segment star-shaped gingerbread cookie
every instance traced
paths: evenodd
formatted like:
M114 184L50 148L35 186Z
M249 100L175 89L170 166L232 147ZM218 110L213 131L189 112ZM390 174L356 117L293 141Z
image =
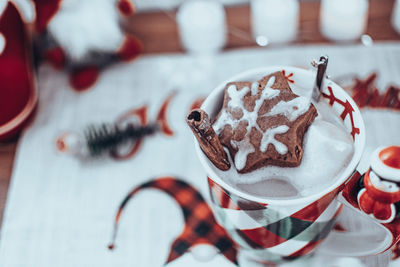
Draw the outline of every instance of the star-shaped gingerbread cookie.
M294 167L300 165L303 152L303 138L306 131L317 115L317 111L308 98L294 94L282 72L275 72L256 82L234 82L226 84L223 106L212 125L221 142L228 150L239 173L246 173L268 165L274 165L284 167Z

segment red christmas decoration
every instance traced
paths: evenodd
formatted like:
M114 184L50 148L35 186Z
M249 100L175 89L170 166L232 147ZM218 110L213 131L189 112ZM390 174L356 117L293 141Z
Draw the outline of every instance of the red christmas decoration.
M120 160L125 160L134 157L139 151L145 137L153 134L158 131L167 136L173 136L174 132L170 126L167 117L170 104L177 92L173 91L166 98L161 105L155 119L149 123L148 118L148 106L144 105L138 108L129 110L123 114L109 127L105 124L95 127L87 128L86 134L81 135L77 133L69 132L65 132L58 137L55 144L58 151L85 158L86 157L98 155L102 152L108 152L113 159ZM133 129L143 128L134 135ZM124 131L129 124L131 126L130 131ZM131 141L126 143L121 141L124 135L124 141ZM119 129L116 134L115 130L119 125ZM140 131L143 132L138 136ZM105 129L109 129L105 133ZM87 131L90 130L90 135ZM125 146L121 147L122 143Z
M37 89L34 82L33 71L30 52L31 52L30 41L22 16L12 2L8 2L4 10L0 11L0 140L9 138L18 132L26 123L33 112L37 101Z
M174 132L171 128L168 121L167 116L167 112L171 102L177 93L174 90L163 102L160 108L156 117L156 121L158 124L162 133L166 136L173 136ZM134 118L137 118L142 126L146 125L148 122L148 114L147 116L148 107L145 105L135 109L133 109L125 113L119 118L117 119L117 123L123 123ZM134 157L138 152L144 140L140 139L135 142L127 152L123 154L115 150L111 151L111 156L116 159L122 160Z
M382 222L387 223L393 221L397 214L395 203L400 202L400 187L398 184L400 181L400 146L391 146L380 150L376 150L372 155L371 162L371 167L365 174L363 180L363 184L365 188L361 189L358 195L358 202L361 210L368 214L370 214L376 219Z
M347 183L342 193L343 196L354 208L359 209L372 217L382 224L392 235L393 239L390 245L394 259L400 255L398 242L400 239L400 221L399 212L397 208L400 201L400 146L391 146L383 148L377 148L373 153L371 157L371 168L363 175L358 172L354 173Z
M82 67L74 70L70 75L70 79L69 80L71 87L77 91L81 92L86 90L93 86L97 80L99 76L100 70L97 66L93 65L89 65L89 66Z
M397 110L400 110L400 88L395 86L389 86L382 94L375 85L375 82L378 77L376 73L372 73L365 80L359 79L355 79L355 83L350 89L352 96L354 100L360 108L364 107L385 108L389 108Z
M91 38L103 39L96 36L102 32L100 24L97 31L92 31L97 27L81 27L88 31L93 30L87 33L85 39L81 40L84 44L85 50L85 56L80 59L72 58L70 54L77 49L83 49L70 44L74 43L74 34L69 34L71 39L66 43L59 40L58 36L67 34L56 31L65 31L69 23L77 23L81 18L83 24L87 26L91 24L95 25L100 22L82 17L80 6L67 0L34 0L35 7L36 19L34 23L36 32L35 40L38 44L39 57L50 62L52 66L60 70L64 69L70 73L70 84L72 88L79 92L85 91L93 86L101 73L101 70L110 65L122 61L127 61L135 59L141 52L143 48L142 43L135 37L125 32L119 47L111 51L106 43L93 45ZM122 19L135 13L135 8L130 0L116 0L114 4ZM63 23L67 25L62 30L59 21L56 28L52 24L60 15L63 19ZM101 18L111 25L119 25L120 21L108 21L112 16L108 18ZM111 35L118 39L119 33L114 31ZM82 10L86 10L85 3L81 3ZM71 12L67 10L72 7L77 11ZM116 40L107 40L107 43L116 42ZM106 12L107 8L103 8L100 12ZM96 53L92 57L91 53ZM100 6L105 3L99 3ZM93 12L97 12L96 8ZM111 13L115 11L110 10Z

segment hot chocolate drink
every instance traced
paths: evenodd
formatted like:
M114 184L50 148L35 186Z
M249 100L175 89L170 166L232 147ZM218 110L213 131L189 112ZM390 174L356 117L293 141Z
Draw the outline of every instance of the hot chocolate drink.
M276 72L265 76L257 81L232 82L226 85L224 91L224 99L221 109L214 118L208 118L207 114L201 110L192 111L187 120L200 143L200 147L210 160L215 171L222 179L241 190L257 196L273 198L295 198L313 194L332 184L346 165L353 153L353 143L350 135L346 130L341 120L326 102L312 103L309 92L312 88L291 88L282 72ZM207 134L203 133L206 127Z

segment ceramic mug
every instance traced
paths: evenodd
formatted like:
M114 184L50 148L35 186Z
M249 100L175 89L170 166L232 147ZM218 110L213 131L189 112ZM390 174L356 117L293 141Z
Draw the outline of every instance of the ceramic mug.
M343 120L345 127L353 138L354 146L354 152L347 166L332 185L315 194L291 199L270 199L249 194L234 187L219 177L212 167L211 163L202 151L196 141L195 145L198 156L208 175L208 181L213 209L218 221L228 232L239 246L243 254L252 261L263 264L278 263L288 259L293 259L307 255L314 251L328 235L331 231L343 207L343 203L359 211L362 210L367 212L357 212L362 216L366 216L376 222L383 231L377 231L381 235L374 236L374 244L363 244L363 250L350 248L344 253L340 245L341 241L346 242L345 234L336 238L332 244L323 244L333 254L358 256L378 254L385 251L397 242L400 236L400 220L396 218L395 204L391 203L388 210L386 203L387 198L398 201L400 199L387 197L383 200L386 204L385 212L392 211L390 215L381 216L384 220L374 219L374 197L388 196L386 192L379 194L372 184L378 185L376 174L373 181L363 187L364 180L368 182L357 170L365 145L365 126L360 112L353 99L338 85L328 79L323 84L321 101L325 101L331 105L333 112ZM302 88L310 88L310 96L315 77L314 71L292 67L268 67L248 71L235 76L217 86L200 107L207 112L211 118L215 118L221 107L223 99L225 86L228 82L237 81L255 81L266 75L278 71L282 71L291 86L298 86ZM389 176L396 181L400 180L399 166L393 163L394 168ZM361 244L368 240L359 235L356 240ZM400 156L392 153L398 162ZM388 173L379 173L387 177ZM357 204L360 199L361 207Z

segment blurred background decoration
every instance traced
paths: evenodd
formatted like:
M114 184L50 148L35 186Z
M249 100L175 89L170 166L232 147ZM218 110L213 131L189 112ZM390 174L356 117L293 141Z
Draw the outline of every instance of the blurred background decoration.
M0 4L0 97L0 140L11 137L16 134L27 121L35 109L38 97L32 60L32 53L31 38L28 34L25 23L33 20L33 16L26 15L23 17L13 5L9 4L5 1L1 1Z
M393 12L391 18L392 25L396 31L400 34L400 1L398 0L396 0L396 1L393 8Z
M255 0L251 2L251 24L253 37L257 44L261 46L265 46L269 44L290 42L295 40L297 36L299 17L299 4L297 0L284 0L280 1L268 0Z
M102 69L116 62L133 60L140 52L142 45L138 39L126 31L120 26L126 18L134 15L135 11L133 3L129 0L117 0L79 1L71 0L63 1L57 0L51 1L35 0L33 13L37 15L34 22L34 38L37 61L46 60L54 67L58 69L63 69L70 73L70 83L73 89L80 91L86 90L94 85ZM19 7L28 1L18 1Z
M284 0L280 1L268 0L254 0L250 1L234 0L222 0L220 1L212 1L214 6L220 3L224 5L226 21L226 41L224 49L229 49L242 47L274 45L318 43L339 43L360 42L370 46L374 40L391 40L398 38L398 31L400 23L399 0L321 0ZM163 39L164 43L163 52L168 51L184 50L193 51L186 47L186 28L194 29L195 26L201 32L190 34L199 36L203 35L205 39L222 41L225 33L221 23L207 33L205 32L207 27L201 23L183 22L180 14L184 6L197 5L208 0L176 1L142 1L138 0L136 4L138 13L128 20L127 29L140 37L146 35L142 40L144 44L144 51L152 51L158 45L154 43ZM221 11L202 13L203 24L206 24L224 16ZM162 38L175 34L175 38ZM162 31L161 36L158 30L161 26ZM197 20L193 16L193 21ZM380 30L385 27L385 31Z
M134 2L136 6L139 11L144 11L165 10L173 10L177 8L182 4L188 1L184 0L168 0L162 1L164 0L138 0ZM228 6L230 5L247 4L251 1L249 0L216 0L212 2L217 2Z
M324 36L334 41L345 42L357 40L365 31L368 18L368 0L322 0L322 3L320 17L320 29Z
M186 1L181 6L176 16L177 23L179 27L180 38L182 45L187 51L195 53L216 53L224 47L226 40L226 30L225 13L223 5L215 1Z

